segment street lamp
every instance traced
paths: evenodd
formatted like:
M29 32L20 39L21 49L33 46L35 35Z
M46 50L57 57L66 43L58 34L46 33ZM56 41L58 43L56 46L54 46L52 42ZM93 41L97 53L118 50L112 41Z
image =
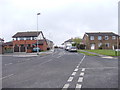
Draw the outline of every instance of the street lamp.
M39 55L38 44L38 15L40 15L40 13L37 13L37 55Z

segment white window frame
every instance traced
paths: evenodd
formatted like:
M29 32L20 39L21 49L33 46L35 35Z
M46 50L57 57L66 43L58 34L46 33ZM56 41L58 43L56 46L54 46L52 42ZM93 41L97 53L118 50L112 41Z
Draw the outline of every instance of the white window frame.
M90 40L94 40L94 36L90 36Z
M112 36L112 40L115 40L116 38L116 36Z
M98 43L98 47L101 47L102 45L102 43Z
M106 40L110 39L109 38L109 37L110 36L105 36L105 41ZM106 38L107 37L107 39Z
M102 36L98 36L98 40L102 40Z

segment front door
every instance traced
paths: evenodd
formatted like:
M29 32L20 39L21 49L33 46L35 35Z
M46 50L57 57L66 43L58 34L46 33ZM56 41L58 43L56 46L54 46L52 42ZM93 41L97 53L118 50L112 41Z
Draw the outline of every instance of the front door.
M95 48L95 44L91 44L91 50L94 50Z

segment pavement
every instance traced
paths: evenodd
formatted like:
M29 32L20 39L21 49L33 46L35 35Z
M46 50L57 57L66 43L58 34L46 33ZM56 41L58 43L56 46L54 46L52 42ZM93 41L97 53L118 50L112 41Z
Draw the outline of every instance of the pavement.
M8 56L21 57L29 57L38 56L39 55L40 56L48 55L54 52L54 49L51 49L51 50L43 52L40 52L37 54L37 52L32 53L20 52L8 53L2 54L2 56Z
M2 56L2 78L0 78L1 81L2 79L2 87L5 88L39 88L39 90L41 90L41 88L48 88L48 90L51 88L53 88L50 90L68 90L71 88L75 88L71 90L74 90L88 88L87 90L97 90L93 88L101 88L101 90L103 90L103 88L105 88L104 90L109 90L106 88L118 88L118 60L116 59L102 58L98 56L87 56L83 54L74 52L68 52L62 49L54 49L56 50L52 53L48 55L44 55L43 57L39 56L39 55L35 57L22 57L6 56Z

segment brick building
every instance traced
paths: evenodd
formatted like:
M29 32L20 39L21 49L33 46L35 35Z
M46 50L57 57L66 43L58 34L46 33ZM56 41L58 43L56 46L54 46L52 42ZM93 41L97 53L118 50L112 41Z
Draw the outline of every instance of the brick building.
M117 44L118 42L120 46L119 40L120 42L119 36L116 34L112 32L94 32L96 33L92 32L94 33L86 33L84 34L82 43L85 44L86 47L84 48L89 49L113 49L117 48L118 44Z
M12 51L17 52L33 52L31 50L35 47L37 47L37 39L38 41L38 47L42 50L47 50L48 44L47 46L47 42L42 32L43 31L36 32L38 31L34 32L36 31L32 32L18 32L12 37L13 39L13 48L14 50Z

